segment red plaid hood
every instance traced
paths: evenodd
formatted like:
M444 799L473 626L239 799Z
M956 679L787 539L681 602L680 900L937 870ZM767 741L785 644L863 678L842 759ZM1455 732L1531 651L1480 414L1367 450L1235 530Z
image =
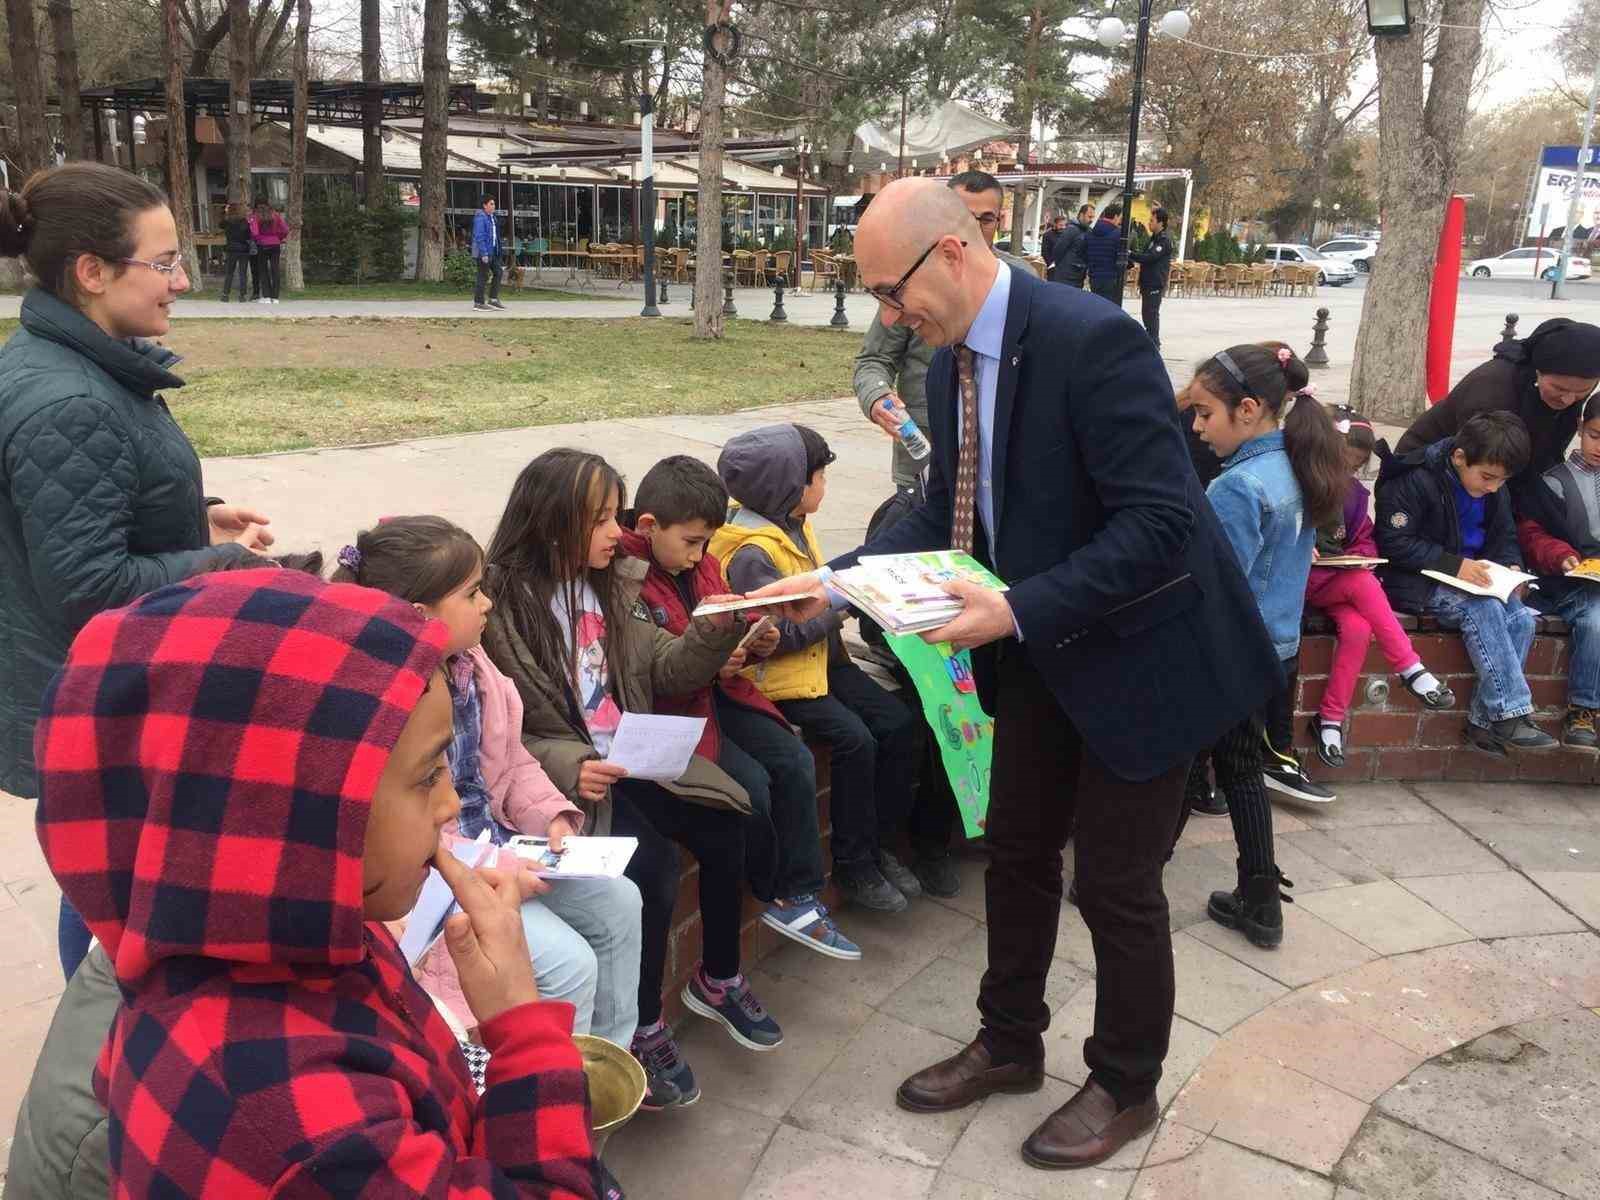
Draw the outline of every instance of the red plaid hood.
M107 950L125 986L163 960L196 957L238 964L354 964L363 958L362 860L370 803L386 759L447 645L447 631L395 598L367 588L326 584L301 572L265 569L207 575L153 592L130 606L94 617L76 637L64 667L46 693L34 743L41 776L37 831L46 858L63 891Z

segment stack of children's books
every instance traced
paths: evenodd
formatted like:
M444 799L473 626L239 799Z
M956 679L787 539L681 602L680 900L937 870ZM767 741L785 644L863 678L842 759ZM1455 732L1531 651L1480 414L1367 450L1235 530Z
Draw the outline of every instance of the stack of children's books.
M899 634L920 632L944 626L960 614L964 603L944 590L944 584L960 579L1004 592L1007 585L967 553L947 550L884 556L863 556L856 566L835 573L828 582L846 596L852 605L890 632Z

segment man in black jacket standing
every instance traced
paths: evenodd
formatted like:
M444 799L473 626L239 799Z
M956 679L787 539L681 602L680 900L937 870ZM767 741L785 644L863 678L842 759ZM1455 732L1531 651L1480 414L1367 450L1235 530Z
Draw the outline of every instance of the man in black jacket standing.
M1088 270L1087 247L1086 237L1095 219L1094 205L1084 203L1078 211L1076 221L1068 223L1054 244L1052 256L1048 256L1052 264L1051 280L1078 289L1082 289Z
M1054 266L1054 252L1055 246L1065 230L1067 223L1065 216L1058 213L1053 217L1049 228L1044 232L1041 242L1041 256L1047 265L1047 274L1053 272Z
M960 617L924 638L973 650L978 689L996 717L985 879L989 965L979 989L979 1035L960 1052L913 1075L898 1088L896 1102L914 1113L950 1112L999 1092L1036 1092L1044 1083L1045 995L1064 889L1062 853L1072 832L1078 907L1093 939L1098 967L1094 1027L1084 1047L1089 1079L1076 1095L1025 1139L1023 1157L1038 1168L1073 1168L1102 1163L1157 1122L1156 1086L1168 1045L1174 1000L1173 958L1162 868L1182 825L1190 759L1282 686L1278 663L1238 564L1187 460L1167 371L1124 311L1007 266L987 251L969 212L934 179L904 179L881 190L857 232L859 277L880 304L880 322L911 327L936 351L926 379L932 457L925 501L863 549L888 554L954 547L970 551L1010 585L1006 593L952 582L965 604ZM799 618L822 611L824 572L771 584L757 595L806 598L785 608ZM831 571L855 565L860 549L832 560Z
M1155 207L1151 214L1151 239L1144 250L1130 255L1131 259L1140 266L1138 286L1141 297L1141 317L1144 327L1159 351L1161 343L1160 334L1160 307L1168 281L1174 248L1167 232L1168 214L1163 207Z

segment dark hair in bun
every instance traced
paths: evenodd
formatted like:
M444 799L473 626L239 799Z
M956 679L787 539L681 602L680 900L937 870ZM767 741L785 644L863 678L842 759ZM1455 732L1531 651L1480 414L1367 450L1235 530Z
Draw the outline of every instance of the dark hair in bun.
M69 302L73 300L71 281L74 263L81 255L92 254L111 262L130 257L136 252L130 229L139 214L166 205L165 193L139 176L102 163L76 162L35 173L19 193L0 189L0 257L22 257L42 288Z

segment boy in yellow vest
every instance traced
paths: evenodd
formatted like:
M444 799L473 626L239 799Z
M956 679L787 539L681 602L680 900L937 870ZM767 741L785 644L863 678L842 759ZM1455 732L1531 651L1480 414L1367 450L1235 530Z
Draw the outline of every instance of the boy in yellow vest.
M845 898L865 907L896 913L923 890L917 876L884 848L909 813L922 747L921 724L897 697L878 686L848 658L839 635L842 614L828 613L807 622L779 621L778 651L745 672L791 723L830 747L832 758L831 800L833 879ZM730 439L719 458L718 471L732 498L728 521L714 534L709 550L723 562L730 587L742 594L786 576L814 571L825 562L808 517L819 509L826 489L826 467L836 458L821 435L803 425L766 426Z

